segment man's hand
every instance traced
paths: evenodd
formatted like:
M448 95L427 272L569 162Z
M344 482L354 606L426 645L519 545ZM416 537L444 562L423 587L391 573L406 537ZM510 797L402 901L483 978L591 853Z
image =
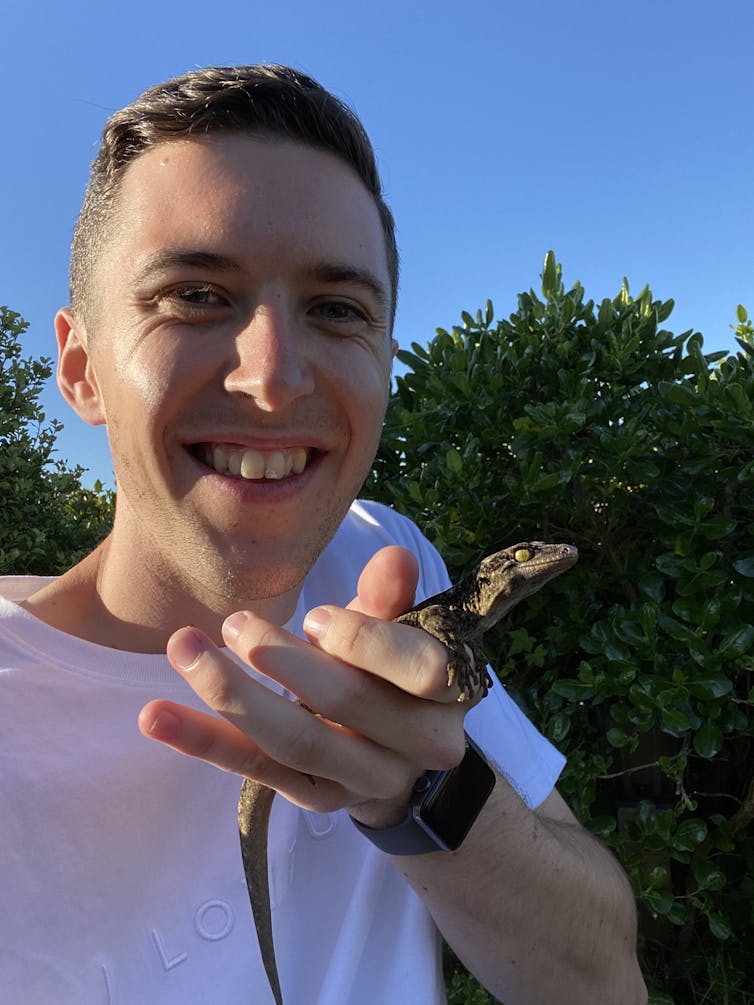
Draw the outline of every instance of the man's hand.
M230 616L223 625L223 638L236 656L298 697L298 703L265 687L195 628L182 628L169 639L167 657L209 707L221 717L162 700L150 702L140 713L139 726L145 735L230 772L257 779L303 807L322 812L345 808L368 826L388 826L403 818L414 780L427 769L449 769L461 760L464 750L463 720L472 703L457 703L457 690L447 688L446 649L426 632L390 621L412 605L418 570L413 555L400 547L389 547L378 552L362 571L355 600L345 609L329 606L315 608L304 621L308 643L246 611Z
M463 718L474 702L457 702L458 690L447 686L446 649L425 631L389 620L411 606L416 580L415 562L402 548L386 548L370 560L359 581L357 595L348 608L320 607L304 622L310 644L252 615L226 620L223 636L234 653L298 697L300 705L267 689L194 629L183 628L170 639L167 656L218 717L159 700L144 707L139 720L142 731L182 752L258 780L306 808L327 811L343 807L368 826L385 827L402 820L414 780L427 768L449 768L459 762L464 750ZM646 992L635 957L636 919L630 887L611 855L580 827L555 790L535 812L527 808L502 776L462 848L443 857L440 869L435 854L396 858L396 865L423 900L449 944L488 989L499 998L522 1005L545 1002L555 1005L589 1002L622 1005L646 1003ZM552 904L568 905L563 911L552 911Z

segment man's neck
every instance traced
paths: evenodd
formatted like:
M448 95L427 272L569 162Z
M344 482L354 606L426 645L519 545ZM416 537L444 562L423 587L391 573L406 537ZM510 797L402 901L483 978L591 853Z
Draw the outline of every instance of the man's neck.
M142 561L134 569L128 551L114 547L109 537L98 548L70 570L24 601L21 606L49 625L68 634L111 648L132 652L155 653L163 652L168 639L176 629L190 624L202 630L218 644L222 644L220 630L225 617L244 608L281 625L294 613L300 586L280 596L261 600L214 594L207 590L200 592L194 582L182 582L180 575L161 573Z

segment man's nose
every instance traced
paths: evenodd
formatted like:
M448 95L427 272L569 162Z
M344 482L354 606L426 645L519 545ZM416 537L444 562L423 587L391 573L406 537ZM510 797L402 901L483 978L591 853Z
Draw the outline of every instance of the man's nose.
M235 354L225 378L225 386L228 391L247 394L252 397L259 408L265 411L279 411L298 398L311 394L314 389L314 373L304 328L285 305L277 304L272 305L260 304L235 338Z

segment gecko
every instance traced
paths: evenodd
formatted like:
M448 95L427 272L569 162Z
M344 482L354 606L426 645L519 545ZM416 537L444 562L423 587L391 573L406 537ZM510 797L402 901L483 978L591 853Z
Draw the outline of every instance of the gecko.
M423 601L393 620L422 629L439 640L448 649L447 684L458 687L460 702L485 694L492 683L482 645L483 635L502 619L511 608L575 564L579 553L573 545L524 542L495 553L485 558L468 574L448 589ZM243 783L238 806L238 820L243 866L263 964L276 1005L283 1005L274 947L269 888L267 845L270 815L275 791L255 780L246 778Z

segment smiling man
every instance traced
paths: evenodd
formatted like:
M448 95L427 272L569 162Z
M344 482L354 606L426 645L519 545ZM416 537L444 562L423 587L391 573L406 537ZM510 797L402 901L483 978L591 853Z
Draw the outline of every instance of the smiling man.
M94 553L55 581L0 580L1 819L6 927L0 947L0 969L7 1001L182 1003L271 1001L246 895L235 821L240 776L254 777L282 793L272 812L269 855L276 945L285 1005L443 1001L438 929L493 994L515 1003L629 1005L646 1000L635 956L635 918L631 892L616 862L577 823L554 788L563 760L522 716L499 685L484 702L461 702L447 685L445 648L424 632L389 620L448 584L443 564L412 523L378 505L354 502L375 455L389 390L398 266L394 232L368 140L352 113L309 78L278 66L196 71L147 92L107 124L73 242L70 307L58 313L59 387L81 418L107 427L118 486L114 531ZM464 754L465 728L497 768L497 783L461 847L452 853L413 833L409 806L415 781L429 768L453 773ZM397 824L406 846L390 844Z

